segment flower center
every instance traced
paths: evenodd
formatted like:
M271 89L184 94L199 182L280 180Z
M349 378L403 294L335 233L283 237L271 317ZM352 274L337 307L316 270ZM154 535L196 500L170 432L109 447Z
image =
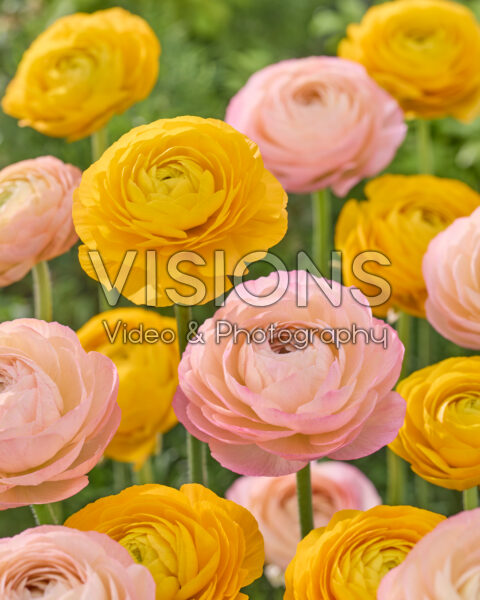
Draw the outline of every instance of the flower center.
M290 325L288 326L282 326L274 328L271 334L269 334L268 341L271 349L277 354L286 354L306 349L312 343L311 334L311 330Z

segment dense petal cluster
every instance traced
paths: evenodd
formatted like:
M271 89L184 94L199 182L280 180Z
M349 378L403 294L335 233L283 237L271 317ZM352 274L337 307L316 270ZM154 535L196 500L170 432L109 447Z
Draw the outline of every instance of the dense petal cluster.
M79 13L59 19L37 38L24 54L15 76L8 86L1 107L8 114L19 119L22 126L29 126L49 136L66 138L70 141L86 137L104 126L114 114L122 113L134 103L148 96L157 79L160 45L154 33L145 20L117 7L89 14Z
M88 250L98 250L111 283L115 282L127 251L133 251L136 255L119 292L137 304L169 305L174 303L195 304L206 302L230 287L227 275L232 275L238 263L238 276L246 271L246 263L261 258L269 248L282 240L287 228L286 195L279 183L265 168L256 145L222 121L192 117L179 117L159 121L135 128L118 140L84 174L74 197L74 221L77 232L84 244L80 249L80 263L90 276L99 279L98 272L93 267ZM167 288L182 295L181 301L165 292ZM181 268L170 263L172 258L181 260ZM199 278L201 286L194 289L194 277ZM257 257L244 259L249 252L255 252ZM215 251L223 251L220 260L216 260ZM152 262L154 268L146 268Z
M229 296L225 305L199 328L204 344L189 344L181 360L179 370L179 387L174 399L174 409L178 418L193 435L209 444L212 454L223 466L243 475L282 475L298 471L310 461L325 456L341 459L354 459L373 453L394 438L403 421L405 409L404 401L392 389L400 373L404 349L395 332L382 321L374 319L364 297L360 293L362 305L354 299L350 290L332 281L332 289L337 299L341 297L340 305L335 306L320 288L323 280L310 276L305 271L281 272L237 286ZM335 343L335 337L341 328L352 335L348 343ZM220 336L226 323L248 332ZM301 306L303 299L308 298L307 306ZM250 302L245 302L245 294L250 294Z
M148 570L143 566L136 564L127 551L107 536L96 532L83 532L60 526L45 526L27 530L15 537L0 539L0 596L5 600L32 600L42 598L50 600L155 600L155 584Z
M425 306L427 318L433 327L446 338L463 347L480 350L480 207L470 217L460 218L432 240L423 259L423 274L426 284L428 296Z
M119 461L134 463L139 466L156 451L158 435L166 432L174 426L177 422L172 406L172 401L178 382L177 372L179 360L178 344L176 340L176 323L174 318L163 316L155 312L139 308L121 308L98 314L85 324L77 333L84 349L88 352L97 351L109 357L117 367L119 378L118 403L123 413L119 428L105 451L105 455Z
M363 252L378 251L392 264L387 265L369 261L367 271L388 281L391 287L390 299L374 309L374 313L384 317L390 308L397 308L416 316L425 316L425 303L427 292L422 273L422 260L431 240L457 218L469 215L480 205L480 195L463 182L426 175L385 175L367 183L365 190L367 201L349 200L342 209L336 227L336 248L342 252L343 277L346 284L358 286L368 297L374 297L378 292L377 286L358 279L353 267L355 258Z
M58 501L75 494L88 484L86 474L97 464L120 422L120 410L117 404L118 376L114 365L106 356L93 352L86 354L73 330L56 323L46 323L32 318L0 323L0 509Z
M437 526L446 517L432 512L408 506L377 506L365 512L355 511L341 511L334 516L326 528L314 530L299 543L295 557L286 571L286 587L285 600L375 600L377 589L383 577L393 568L401 563L419 540Z
M298 511L296 478L294 474L274 478L260 477L239 477L226 493L227 497L248 509L256 519L265 542L266 562L285 570L295 554L296 547L301 538ZM350 464L334 461L325 461L311 464L312 501L315 527L325 527L335 512L349 509L366 510L382 502L372 482L358 469Z
M480 27L472 11L458 2L447 0L397 0L383 3L368 10L360 24L351 24L347 30L347 38L341 42L338 50L339 56L357 61L364 65L371 76L397 99L409 117L434 118L452 116L464 121L472 121L480 112L480 73L477 67L480 60Z
M480 357L463 357L448 359L415 372L405 379L397 386L397 390L407 402L407 412L404 424L400 430L398 436L390 446L393 451L410 463L412 468L419 476L436 485L452 489L464 490L480 484Z
M477 600L480 596L480 508L461 513L451 517L439 525L418 542L402 564L389 572L381 583L378 593L378 600Z
M255 520L247 510L230 501L222 499L206 488L196 484L185 485L179 490L154 484L128 488L117 495L103 498L85 507L66 521L67 526L85 530L93 530L106 533L126 548L138 563L142 564L150 570L157 585L157 600L245 600L249 598L239 590L261 576L264 562L263 540Z
M72 220L72 200L73 190L78 186L81 176L80 170L51 156L45 156L12 164L0 171L0 288L22 279L37 262L57 257L70 249L77 240Z
M343 196L361 179L376 175L391 162L406 133L403 114L396 101L370 78L363 67L350 61L324 56L287 60L267 67L254 74L228 105L226 121L258 143L265 163L288 191L304 193L331 187L337 195Z

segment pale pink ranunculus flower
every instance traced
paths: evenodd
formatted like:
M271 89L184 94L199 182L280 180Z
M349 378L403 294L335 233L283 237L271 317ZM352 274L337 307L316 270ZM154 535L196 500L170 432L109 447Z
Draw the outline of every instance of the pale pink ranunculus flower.
M225 494L227 498L247 508L256 519L264 539L266 561L284 571L294 556L297 545L301 539L298 512L296 478L294 474L278 477L239 477ZM350 464L336 461L312 462L311 469L312 497L315 528L327 526L334 513L343 510L366 510L382 503L381 499L372 482L357 468Z
M11 165L0 171L0 287L5 287L21 279L39 262L52 259L68 251L78 239L73 226L72 215L72 195L81 178L81 170L52 156L44 156L34 159L25 160Z
M13 537L0 539L0 597L4 600L32 600L42 598L46 600L155 600L155 584L151 575L147 568L135 562L126 549L105 534L92 531L85 532L61 526L43 526L27 530Z
M446 229L437 235L430 243L423 259L423 272L428 295L425 306L428 321L441 335L460 346L480 351L480 207L469 216L457 219Z
M478 600L480 596L480 508L460 513L445 520L418 542L399 566L389 572L382 581L377 593L377 600Z
M343 196L362 179L373 176L389 165L407 133L403 112L395 100L372 79L360 64L336 57L314 56L305 58L285 60L256 72L232 99L227 109L225 120L258 144L266 167L275 175L288 192L306 193L331 187L336 195Z
M87 474L98 462L120 423L120 409L116 401L118 389L118 375L112 360L96 352L85 353L74 331L57 323L48 323L32 318L0 323L0 510L31 504L41 504L62 500L75 494L88 484Z
M392 389L400 373L404 349L395 331L381 320L373 318L367 300L358 290L354 292L363 305L353 299L352 290L332 281L332 291L342 295L341 305L335 306L318 286L323 280L310 276L304 271L283 271L237 286L220 309L198 329L203 339L189 344L179 366L179 383L173 404L176 415L192 435L209 444L213 457L230 470L245 475L279 476L297 471L311 461L325 456L343 460L355 459L373 453L393 440L402 424L405 413L405 401ZM329 343L340 328L345 328L356 342L337 344ZM246 291L259 297L255 307L242 299ZM281 299L267 307L261 305L272 301L277 282ZM239 332L239 328L261 332L253 338ZM225 321L229 321L235 329L227 336ZM309 305L301 307L307 294ZM373 337L383 342L374 344Z

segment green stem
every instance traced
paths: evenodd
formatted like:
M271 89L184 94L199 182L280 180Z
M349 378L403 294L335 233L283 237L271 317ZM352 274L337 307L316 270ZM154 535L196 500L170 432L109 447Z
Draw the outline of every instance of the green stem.
M303 539L314 527L313 514L311 476L310 462L306 467L297 472L296 478L297 482L297 494L301 535Z
M141 485L146 484L154 483L156 479L154 471L154 467L152 457L149 457L138 470L134 473L137 483Z
M330 278L330 258L333 244L332 235L332 216L331 197L327 188L316 192L312 193L312 218L313 222L312 241L312 259L324 277Z
M398 335L405 348L405 351L400 380L410 373L412 341L412 317L408 314L402 311L399 315L397 323L397 329Z
M96 162L102 155L108 147L108 141L107 128L105 127L91 134L91 146L92 162Z
M113 480L114 490L118 492L124 489L129 486L130 482L130 477L129 468L128 464L114 460L112 463L113 476Z
M51 504L44 504L40 505L30 505L36 523L37 525L58 524L57 517L54 508Z
M34 310L35 318L44 320L48 322L52 321L53 314L52 293L52 287L50 273L47 261L43 261L34 266L32 270L34 297Z
M206 450L203 443L186 431L187 439L187 453L189 469L189 478L190 482L195 483L206 484ZM177 323L177 327L180 355L184 352L188 342L189 327L192 317L191 307L175 305L175 314Z
M107 128L106 126L91 135L91 148L92 162L96 162L104 153L108 146L108 137ZM99 285L98 294L99 311L104 312L111 309L101 285Z
M417 368L422 368L431 365L434 361L433 356L434 350L433 331L429 323L426 319L418 319L418 362Z
M429 482L418 476L415 476L415 489L417 505L419 508L428 509L430 506L430 486Z
M469 489L463 491L463 504L464 510L471 510L477 508L479 505L479 500L478 487L476 486Z
M417 122L417 143L418 165L419 173L424 174L434 174L434 159L431 138L431 130L430 123L428 120L420 119Z
M387 504L392 506L405 504L406 478L406 463L397 455L387 447Z

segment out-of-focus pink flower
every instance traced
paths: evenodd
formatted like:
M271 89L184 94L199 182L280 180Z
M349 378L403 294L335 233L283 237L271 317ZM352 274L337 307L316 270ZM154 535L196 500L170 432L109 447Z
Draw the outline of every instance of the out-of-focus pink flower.
M377 596L378 600L478 600L480 596L480 508L458 514L444 521L419 541L401 564L386 575L381 584Z
M155 600L155 585L152 577L147 568L135 563L126 549L106 535L96 532L85 532L61 526L43 526L27 530L16 536L0 540L0 597L5 600L28 600L38 598L44 598L50 600Z
M78 239L73 226L72 215L72 191L78 186L81 176L80 170L51 156L22 161L7 167L0 171L0 287L5 287L23 278L33 266L39 262L57 257L69 250Z
M463 347L480 350L480 209L476 209L472 215L455 220L449 227L437 235L430 243L423 260L423 273L427 288L428 296L425 307L427 318L431 325L446 338Z
M226 112L226 121L258 144L266 166L290 192L305 193L330 187L338 196L344 196L359 180L376 175L390 163L406 134L403 112L395 100L369 76L363 66L341 58L321 56L287 60L267 67L254 74L240 91L232 99Z
M86 474L95 466L119 425L120 410L116 402L118 387L118 375L114 365L110 359L96 352L85 353L75 333L67 327L34 319L19 319L0 324L0 509L58 501L75 494L88 484Z
M405 415L405 401L392 389L400 373L404 349L395 332L382 321L373 318L366 298L356 289L356 296L365 304L360 304L352 297L351 290L335 282L331 283L334 294L343 296L340 306L333 306L319 286L324 281L308 275L305 271L273 273L269 276L237 286L221 309L200 327L204 343L189 344L179 366L179 383L173 406L178 418L193 435L209 444L212 454L222 465L239 474L277 476L298 471L310 461L324 456L344 460L354 459L373 453L396 437ZM333 344L332 336L346 337L349 331L353 340L356 329L355 342ZM247 293L257 296L255 307L240 298ZM275 304L264 306L273 299L272 293L284 295ZM238 333L240 328L252 332L258 330L255 336ZM230 335L226 334L227 320L233 328ZM340 335L339 328L347 329L347 334Z
M301 538L298 514L296 478L294 473L281 477L274 478L260 477L239 477L227 492L227 498L247 508L255 517L264 538L266 561L285 570L295 554L297 545ZM341 510L367 510L381 503L381 499L371 481L357 468L347 463L332 461L317 463L313 463L311 472L314 522L316 528L326 526L333 514Z

